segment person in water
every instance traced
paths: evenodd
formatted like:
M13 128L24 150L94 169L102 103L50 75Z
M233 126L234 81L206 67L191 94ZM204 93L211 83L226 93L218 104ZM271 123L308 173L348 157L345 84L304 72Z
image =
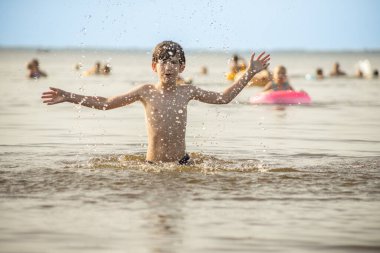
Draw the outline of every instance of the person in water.
M190 159L186 152L185 138L187 121L187 107L190 100L197 100L204 103L215 104L226 104L232 101L236 97L252 78L255 74L266 68L269 65L270 55L263 52L257 58L252 54L248 67L244 75L228 87L222 92L208 91L190 84L186 85L177 85L176 81L179 74L184 71L186 62L184 51L180 45L171 41L163 41L156 46L153 52L151 66L153 71L157 73L159 80L157 84L144 84L133 89L124 94L108 98L97 96L86 96L72 93L59 89L51 87L49 91L43 92L42 96L43 102L48 105L52 105L64 102L69 102L100 110L109 110L128 105L138 101L144 105L147 126L148 144L146 159L149 162L176 162L182 164L188 163Z
M330 71L330 76L333 77L345 76L346 74L345 72L340 69L340 65L337 61L333 66L333 68L331 72Z
M317 80L322 80L324 79L324 75L323 70L322 68L318 68L317 67L315 76Z
M377 78L376 79L379 77L379 73L378 69L375 69L373 72L373 78Z
M247 65L246 64L245 60L236 54L234 56L233 54L232 60L230 64L230 72L235 74L241 71L243 71L245 70Z
M47 74L43 71L39 69L39 61L36 59L34 59L28 63L27 68L29 72L28 77L30 78L37 79L43 77L47 77Z
M234 81L235 79L239 79L239 73L241 74L246 68L246 63L244 59L235 54L230 61L230 72L226 74L226 76L227 80Z
M273 91L286 90L294 90L292 86L289 84L287 76L287 72L285 67L281 65L274 67L273 75L273 79L272 81L267 83L268 84L264 87L263 91L267 91L269 92Z
M104 67L103 68L100 62L96 62L94 66L90 69L86 71L83 73L85 76L96 75L109 75L111 72L111 65L108 63L104 65Z

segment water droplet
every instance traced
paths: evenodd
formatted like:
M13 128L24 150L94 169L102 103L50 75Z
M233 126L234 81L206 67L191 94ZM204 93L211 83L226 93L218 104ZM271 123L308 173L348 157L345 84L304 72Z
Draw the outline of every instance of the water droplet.
M180 109L179 111L178 109L178 113L182 114L183 112L184 111Z

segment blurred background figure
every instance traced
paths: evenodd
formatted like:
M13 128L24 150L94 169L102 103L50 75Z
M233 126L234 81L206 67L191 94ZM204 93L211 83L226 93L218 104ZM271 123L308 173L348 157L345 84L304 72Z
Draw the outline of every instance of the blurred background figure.
M101 68L102 74L107 75L109 75L111 72L111 66L108 62L107 65L106 63L102 69Z
M377 69L376 68L373 72L373 78L378 78L379 77L379 73Z
M82 63L77 63L74 68L76 68L74 69L78 71L81 70L83 67Z
M83 74L84 76L97 75L109 75L111 72L111 65L108 63L106 63L103 67L101 63L102 62L96 62L94 66L90 69L84 72Z
M264 87L263 91L267 91L272 92L270 91L289 90L294 90L292 86L291 87L288 81L287 72L286 68L282 65L281 65L274 67L273 76L273 80L267 83L268 84Z
M248 85L251 86L264 86L269 83L272 79L271 73L266 69L265 69L255 75L249 83Z
M357 69L355 73L355 77L359 78L363 78L363 72L359 69Z
M237 73L246 69L246 63L244 59L236 54L234 54L232 59L230 67L230 71L236 73Z
M37 79L41 77L47 77L47 74L43 71L39 69L39 61L37 59L33 59L28 63L27 68L29 72L28 75L29 78Z
M324 79L324 75L323 70L322 68L317 68L316 70L316 74L315 76L317 80L321 80Z
M96 62L94 66L90 69L84 72L85 77L86 76L93 75L99 75L101 72L101 64L100 62Z
M203 75L208 75L208 68L206 66L202 66L200 70L200 74Z
M236 75L240 72L245 70L247 65L246 64L245 60L236 54L234 54L230 62L230 71L227 75L227 79L231 81L235 80Z
M374 76L373 75L371 64L369 60L367 59L363 60L361 60L356 63L355 66L356 71L355 73L355 77L359 78L363 78L370 79Z
M345 76L346 74L345 72L340 69L340 65L337 61L333 66L333 68L331 72L330 71L330 76L332 77Z

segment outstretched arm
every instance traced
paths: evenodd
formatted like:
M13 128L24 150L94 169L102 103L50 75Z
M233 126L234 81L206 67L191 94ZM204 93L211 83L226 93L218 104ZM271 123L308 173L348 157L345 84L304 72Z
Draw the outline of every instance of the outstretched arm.
M202 89L198 88L194 90L192 99L198 100L205 103L216 104L227 104L235 98L254 76L257 73L268 67L270 58L270 55L264 52L259 55L255 61L255 53L252 54L249 65L245 73L236 81L232 85L227 88L221 93L206 91Z
M101 110L107 110L117 108L125 105L130 104L141 99L141 95L140 94L142 87L140 87L127 93L123 95L107 98L102 97L98 96L85 96L68 92L57 88L50 87L50 90L42 94L43 103L45 103L48 105L52 105L64 102L68 102L82 105L88 107Z

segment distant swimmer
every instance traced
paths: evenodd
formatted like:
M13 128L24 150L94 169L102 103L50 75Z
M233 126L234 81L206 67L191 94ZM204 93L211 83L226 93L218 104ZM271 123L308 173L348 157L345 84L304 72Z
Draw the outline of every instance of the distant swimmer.
M373 78L377 78L376 79L379 77L379 72L376 68L373 72Z
M355 77L359 78L360 79L364 77L363 72L359 69L357 69L355 73Z
M364 78L369 79L373 78L373 73L371 64L369 60L367 59L363 59L365 60L359 60L355 65L356 70L355 75L355 77L360 78Z
M83 74L84 76L97 75L109 75L111 72L111 65L108 63L103 66L102 65L100 62L96 62L94 66L90 69L84 72Z
M29 78L37 79L41 77L47 77L47 74L43 71L39 69L39 61L36 59L34 59L28 63L27 68L29 72L28 75Z
M337 61L333 66L333 68L331 72L330 71L330 76L332 77L345 76L346 74L345 72L340 69L340 65Z
M267 83L268 84L264 87L263 91L269 91L290 90L294 90L292 86L289 84L287 76L287 72L285 67L281 65L274 67L273 76L273 80Z
M236 54L234 54L232 59L230 68L231 72L237 73L246 69L246 63L244 59Z
M107 75L109 75L111 72L111 65L109 63L105 64L105 65L101 70L102 74Z
M295 91L289 83L287 76L286 68L281 65L274 68L273 75L273 80L264 87L263 92L257 95L250 97L249 102L252 104L281 104L285 105L298 104L311 104L311 97L303 90L299 91ZM283 109L282 107L277 109Z
M202 66L200 70L200 74L203 75L208 75L208 68L206 66Z
M82 69L83 67L82 63L78 63L73 67L76 68L74 69L78 71Z
M246 68L247 65L246 64L245 60L236 54L234 54L230 62L230 71L227 75L227 79L231 81L233 81L238 73L241 72L243 72Z
M93 75L97 75L101 74L101 64L100 62L96 62L94 66L90 69L84 72L85 77L86 76Z
M321 80L324 79L324 75L323 70L322 68L317 68L316 70L316 74L315 76L317 80Z
M251 81L249 82L249 86L264 86L269 82L271 81L272 77L271 78L271 73L266 69L263 70L255 75Z

